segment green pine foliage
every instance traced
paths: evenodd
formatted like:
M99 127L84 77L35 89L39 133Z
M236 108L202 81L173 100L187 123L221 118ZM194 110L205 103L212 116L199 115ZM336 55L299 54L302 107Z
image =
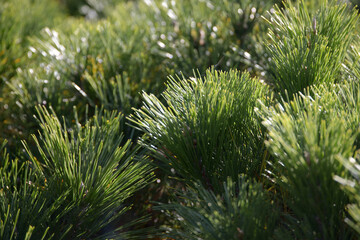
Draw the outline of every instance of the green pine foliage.
M338 4L333 1L324 1L320 9L311 14L308 9L304 1L302 0L294 4L287 0L283 10L276 6L268 18L269 28L269 39L267 43L267 48L271 59L269 71L273 78L271 82L279 93L285 96L285 92L289 93L289 96L299 91L303 91L306 87L323 83L331 83L336 82L341 71L346 54L353 40L358 16L355 10L350 11L347 4Z
M229 70L232 67L245 69L247 67L255 69L254 65L260 60L250 54L256 55L257 51L254 50L256 43L252 33L259 32L259 24L262 14L271 7L272 1L265 1L259 0L253 1L245 0L237 1L231 0L221 1L217 0L203 1L192 0L182 1L165 1L151 0L144 2L148 5L141 9L150 20L151 28L155 30L153 34L156 38L158 47L155 50L157 54L167 56L172 60L169 63L171 68L177 69L187 77L191 76L193 69L198 69L201 73L205 72L208 67L215 66L219 69Z
M51 206L48 203L46 199L46 194L41 190L42 185L30 167L30 163L20 163L18 159L13 160L9 159L9 156L6 151L5 146L6 142L4 142L1 147L0 184L0 235L1 239L7 239L11 240L16 239L25 239L29 240L32 237L39 239L52 239L47 233L49 229L43 224L47 221L50 221L50 215L55 211L59 209L56 203Z
M40 30L46 26L52 27L57 18L61 16L61 13L58 9L58 5L55 1L51 1L47 4L45 4L40 0L2 0L0 8L0 88L2 85L4 80L7 80L15 74L16 68L25 64L25 58L27 51L28 43L27 36L38 35Z
M241 172L253 177L260 175L262 162L265 150L263 142L265 136L265 132L254 112L255 103L258 98L267 101L268 88L257 79L252 79L249 74L236 71L220 72L213 70L209 70L204 78L197 76L187 79L179 79L171 78L163 95L166 106L154 95L143 93L144 106L133 114L131 119L138 128L149 135L150 139L144 139L144 144L159 158L163 160L165 169L173 170L188 181L200 180L207 188L217 192L229 175L234 181Z
M309 91L305 94L294 95L293 100L288 102L282 101L272 107L266 108L263 104L260 113L263 119L263 124L267 127L269 138L266 142L268 148L274 156L274 161L269 162L268 177L278 185L284 195L282 201L296 220L290 221L295 235L299 238L314 239L318 238L331 239L349 239L349 233L342 223L345 216L345 207L348 202L347 197L333 179L333 175L346 176L343 165L337 159L338 155L348 158L353 156L355 141L358 134L358 127L352 128L352 116L359 102L353 102L354 98L358 101L358 95L348 94L346 87L336 85L326 88L315 88L313 98Z
M179 196L184 202L184 204L175 203L164 206L170 212L175 211L176 215L174 217L179 225L177 229L176 228L168 230L171 236L176 239L205 239L209 240L234 239L268 239L272 236L278 216L267 195L260 184L247 181L242 176L237 182L233 182L230 178L223 184L223 195L216 195L211 191L206 190L206 188L200 184L196 184L195 188Z
M130 208L123 203L136 191L144 187L152 178L152 168L136 155L138 148L131 149L130 139L123 143L123 136L120 130L120 121L122 116L113 112L98 113L84 125L77 122L71 129L61 124L59 119L54 114L50 114L45 108L38 108L38 113L41 124L42 132L39 137L33 136L41 157L37 158L28 149L25 143L25 147L39 178L46 182L45 186L50 193L54 201L62 195L62 202L60 206L63 210L59 217L59 223L50 232L56 236L64 235L66 239L112 238L123 235L115 233L122 228L110 226L117 220ZM130 237L125 232L124 236ZM106 228L107 232L101 232Z
M35 108L38 104L52 106L59 116L68 113L75 105L81 113L87 103L92 107L91 113L96 106L100 105L110 110L119 110L126 114L130 113L132 107L141 107L140 91L153 92L157 97L161 93L168 75L176 73L190 76L194 68L199 70L202 75L209 66L214 65L219 69L229 69L233 66L241 68L249 68L254 74L258 74L257 69L261 69L260 65L251 63L264 62L257 54L264 52L262 48L252 46L256 45L254 34L261 32L259 27L261 14L271 7L271 3L244 1L227 1L225 6L216 1L209 2L189 1L182 2L136 1L125 2L120 1L114 11L109 11L109 17L97 22L89 22L82 20L68 20L52 28L38 29L36 34L28 39L29 47L23 57L26 64L17 66L18 71L13 73L14 77L7 80L7 85L3 92L5 98L1 99L2 105L11 110L5 111L6 122L0 127L9 141L9 145L14 147L17 138L25 138L36 131L36 124L32 116L36 113ZM73 1L76 6L91 6L95 1ZM21 114L15 117L10 113L15 110ZM111 6L112 1L104 1L104 5ZM194 7L200 10L192 12ZM111 8L105 6L106 12ZM68 1L61 1L66 5ZM125 131L131 133L131 129Z
M131 208L125 202L134 192L144 187L152 178L152 168L136 155L138 148L130 149L131 145L130 141L123 142L123 136L120 131L120 121L121 115L108 112L99 113L84 126L76 123L71 130L61 125L59 119L44 108L38 108L42 131L39 140L34 136L41 158L37 158L29 151L26 143L24 143L30 160L22 164L17 160L9 161L9 156L4 152L0 167L1 185L1 198L0 232L2 239L87 239L124 238L129 239L137 235L126 230L129 226L144 220L140 219L131 222L117 222Z
M351 200L351 204L347 206L350 216L344 220L360 235L360 200L359 195L360 191L359 186L359 160L357 155L356 158L346 158L338 155L338 160L345 166L349 173L350 173L351 177L347 178L343 178L339 176L334 176L334 179L339 182Z
M357 1L313 0L288 1L272 0L102 0L0 0L0 139L3 143L0 148L0 239L278 239L360 239L359 155L360 141L360 46L358 26L358 10L349 3Z

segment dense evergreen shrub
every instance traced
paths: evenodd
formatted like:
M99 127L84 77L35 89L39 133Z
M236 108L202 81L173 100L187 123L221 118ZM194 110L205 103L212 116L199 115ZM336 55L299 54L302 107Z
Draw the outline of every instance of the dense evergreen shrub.
M7 153L5 147L6 142L4 142L1 148L0 167L0 225L0 237L3 239L31 239L31 237L44 240L49 229L43 224L47 221L51 221L51 216L56 210L59 211L59 207L57 203L50 204L47 200L48 195L41 189L42 183L37 177L35 173L30 167L30 163L20 163L18 159L12 160Z
M196 180L200 180L207 188L217 192L229 175L235 181L241 172L255 178L260 175L263 156L265 150L263 142L265 134L254 112L255 103L258 98L267 101L268 88L257 79L250 78L249 74L236 71L220 72L213 70L209 70L204 78L197 76L187 79L179 79L171 78L163 95L166 105L153 95L143 93L144 107L136 111L131 118L138 128L147 133L151 140L144 138L143 144L165 163L164 168L172 169L188 182Z
M114 222L119 220L124 213L129 210L129 206L124 205L124 201L136 191L142 188L152 179L151 168L140 159L136 152L138 148L130 149L131 144L130 139L123 143L123 136L120 129L120 121L121 115L108 112L98 113L84 125L77 122L70 128L61 125L60 121L55 115L51 114L44 108L38 108L42 132L38 138L34 136L41 158L36 158L24 144L38 178L43 181L43 187L49 194L46 200L59 204L59 210L54 213L58 222L46 222L52 226L48 233L56 238L74 239L105 238L111 238L122 235L121 226L113 226ZM123 237L130 238L125 231ZM61 202L58 202L57 198L61 198ZM123 223L124 226L132 223Z
M185 194L183 193L179 196L185 203L176 203L168 204L162 207L170 212L175 212L172 217L177 220L177 224L181 227L168 230L173 238L178 239L215 239L219 240L224 239L268 239L272 237L278 218L276 209L270 202L268 197L260 184L247 181L242 177L238 181L234 182L229 178L223 185L223 195L216 195L211 191L206 190L204 186L197 184L194 189L190 189Z
M277 91L284 96L285 92L289 93L289 96L299 91L303 91L306 87L323 83L332 83L337 82L346 54L353 40L358 16L355 10L349 11L347 4L338 4L333 1L325 1L317 12L310 12L303 0L295 4L286 1L284 10L276 7L268 20L270 28L267 46L271 60L270 65L270 72L273 77L272 83Z
M348 1L327 1L303 0L299 1L229 0L101 0L0 0L0 142L4 142L0 149L0 239L7 239L315 239L360 239L359 182L360 50L358 24L358 13Z
M345 222L349 224L359 235L360 231L360 214L359 181L359 163L358 156L355 158L345 158L339 155L338 160L344 165L351 175L352 176L346 179L338 176L334 176L334 179L340 183L345 191L348 195L352 202L347 207L350 216L345 219Z
M188 0L186 1L145 1L147 6L141 8L145 13L158 46L156 50L156 54L167 56L172 60L168 62L170 68L175 69L177 74L182 73L189 78L191 76L193 69L199 70L203 75L207 68L214 66L218 69L227 70L231 68L244 68L256 69L260 67L257 63L261 58L255 55L258 53L254 33L260 34L263 29L258 26L261 18L261 14L271 7L272 1L264 1L260 0L252 1L247 0L237 1L230 0L222 1L215 0L205 1ZM259 51L263 53L261 48Z
M26 57L28 44L27 37L33 35L38 35L40 30L46 26L51 27L59 16L63 15L58 9L58 5L55 1L51 1L47 4L44 4L43 1L37 0L2 0L0 8L0 48L1 46L0 55L0 86L2 86L3 81L7 80L15 74L15 69L20 66L24 66ZM48 14L44 14L45 11Z
M295 95L291 102L281 101L273 107L267 108L262 106L260 113L264 119L263 123L268 129L269 139L265 142L274 157L274 161L269 162L268 177L277 184L285 196L282 200L292 213L295 220L290 221L291 228L297 238L314 239L318 238L335 239L348 239L350 233L342 223L345 217L345 206L348 202L347 197L333 179L333 175L346 176L343 165L337 159L338 155L346 158L353 157L355 141L358 134L358 121L356 127L352 126L353 114L359 102L352 102L358 99L358 94L354 95L350 92L346 92L351 84L346 86L337 85L327 88L315 88L313 98L309 91L304 94Z

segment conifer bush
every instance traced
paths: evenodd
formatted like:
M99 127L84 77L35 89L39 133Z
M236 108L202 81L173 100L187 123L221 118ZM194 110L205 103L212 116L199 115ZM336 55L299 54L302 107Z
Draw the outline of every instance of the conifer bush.
M268 52L271 59L269 71L273 78L271 82L277 91L284 96L286 91L290 96L299 91L303 91L306 87L323 83L332 83L337 82L348 49L354 39L355 27L357 23L358 17L356 10L350 11L347 4L343 3L338 4L334 1L324 1L319 10L312 12L309 11L304 1L302 0L294 4L290 1L284 2L285 8L281 9L276 6L274 11L268 20L270 29L269 32L269 39L267 43Z
M2 0L0 8L0 48L1 46L0 54L0 87L3 81L8 79L14 76L16 68L24 64L24 56L27 52L28 42L27 37L33 35L38 35L38 33L43 27L52 25L61 14L58 9L58 5L55 1L51 1L48 3L38 0ZM48 14L44 14L45 11Z
M41 221L50 220L49 216L51 212L58 209L55 204L53 208L46 206L46 198L42 197L43 194L38 181L37 181L34 173L29 166L29 163L20 163L18 159L10 160L5 148L6 142L4 142L1 147L0 168L0 237L3 239L25 239L29 240L33 236L37 236L38 239L44 239L47 233L48 229L41 226ZM36 221L39 225L34 227Z
M349 81L345 81L340 84L332 85L328 86L324 85L317 87L312 87L312 91L311 95L317 96L319 100L322 110L325 115L330 112L336 112L338 117L344 120L344 126L348 129L355 133L358 131L360 121L358 113L360 109L360 93L359 91L360 87L358 81L351 80ZM360 148L359 135L356 139L354 144L356 149Z
M36 123L32 120L37 104L52 106L59 115L67 113L75 104L80 111L84 111L84 105L89 104L93 109L97 104L111 110L119 110L127 114L131 112L131 107L141 107L141 101L138 92L142 90L153 93L158 96L161 92L167 75L182 72L189 75L194 68L198 68L202 74L205 70L214 63L221 69L240 64L237 54L244 54L245 49L237 49L236 42L241 42L245 48L245 42L254 42L249 36L255 27L262 12L269 8L271 4L265 4L261 1L254 3L245 2L238 3L230 1L224 6L215 1L208 4L192 1L175 4L169 2L166 7L155 0L151 5L137 2L127 3L122 2L118 4L119 16L113 16L99 22L91 22L77 21L78 27L72 27L62 26L54 29L46 28L38 36L30 38L30 46L27 52L28 59L24 59L27 63L19 69L15 77L8 81L9 87L4 92L11 90L11 94L6 93L10 101L5 101L4 105L8 106L13 103L10 108L21 112L20 120L7 112L7 118L12 120L3 127L15 129L16 135L11 131L9 135L21 137L31 134ZM172 19L166 12L176 12L179 16L175 27ZM188 16L193 6L203 10L196 12L192 21ZM214 6L217 13L222 16L218 21L214 16ZM235 15L237 11L243 12L240 19ZM200 39L205 32L207 37L204 41ZM21 130L18 125L28 125ZM148 26L144 27L144 21L149 21ZM169 35L163 39L164 31ZM197 26L189 28L190 23ZM157 24L162 21L166 26ZM212 55L210 63L208 53ZM206 23L203 19L210 19ZM129 18L134 20L129 23ZM249 56L249 52L244 55Z
M146 185L152 178L151 167L140 159L141 154L137 154L138 148L130 149L131 144L129 140L124 143L120 128L120 121L121 115L108 112L99 113L83 126L77 123L70 129L60 123L59 119L44 108L38 108L42 132L39 138L34 136L41 158L37 158L29 150L26 143L24 143L30 160L21 164L18 160L10 160L6 152L2 154L0 169L0 197L1 201L0 222L0 236L4 239L100 239L121 238L129 239L135 236L125 229L142 219L131 222L121 223L117 222L129 209L125 202L133 193Z
M338 156L338 160L345 166L349 173L351 177L343 178L339 176L334 176L334 179L341 184L343 188L349 197L352 202L347 207L350 216L345 219L345 223L346 221L359 235L360 231L360 209L359 186L359 158L357 154L356 158L351 157L349 158L345 158L341 156Z
M280 1L248 0L142 0L134 1L112 0L97 1L93 0L2 0L0 6L0 141L5 143L0 147L0 239L7 239L321 239L360 239L359 185L360 47L358 25L358 11L347 1L323 0Z
M334 94L336 86L325 92L324 88L312 97L309 91L304 94L295 95L291 102L281 101L273 107L267 108L263 105L260 114L263 118L263 124L267 127L269 138L266 142L268 148L274 156L274 160L268 170L268 177L278 185L285 196L283 200L285 205L294 216L295 220L289 221L296 237L310 239L318 238L331 239L348 239L352 233L343 225L345 214L345 207L348 202L347 197L333 179L333 175L346 176L343 165L337 159L338 155L348 158L353 156L355 141L358 134L358 127L352 129L346 121L351 119L353 105L347 105L346 102L352 102L353 96L348 95L348 99L342 98L341 86L338 87L339 91Z
M66 34L67 30L60 29L58 30L44 29L40 38L35 38L31 39L31 46L30 50L34 64L41 67L30 68L35 72L40 72L45 70L47 75L55 74L58 81L62 82L67 91L72 93L69 98L70 102L80 98L84 102L88 102L93 108L96 105L102 105L106 108L112 110L116 109L127 112L131 109L122 105L121 102L111 102L100 92L105 91L112 91L109 86L115 86L120 83L115 78L122 78L130 84L126 94L128 98L136 99L138 94L139 89L145 89L152 92L158 91L162 82L161 76L165 78L164 72L154 67L161 64L161 60L156 59L151 56L146 57L145 52L148 50L146 44L146 31L141 29L137 26L131 27L129 23L125 26L121 26L105 21L93 24L84 22L74 29L72 33ZM152 81L150 76L159 75L160 79ZM28 81L36 83L36 80L27 78L21 81ZM135 106L140 105L140 100L131 102ZM61 98L63 93L53 94ZM43 87L38 86L38 91L42 92ZM120 93L117 93L115 97L119 97ZM42 102L35 102L35 106Z
M137 154L138 148L130 149L131 144L130 139L124 142L120 127L121 115L114 112L98 113L84 125L77 122L70 130L66 125L62 125L54 113L50 114L45 108L37 108L42 132L39 137L34 137L40 156L39 160L28 149L26 143L25 146L39 178L45 182L46 189L51 193L52 202L62 195L61 208L62 212L58 218L59 222L56 227L51 229L51 233L58 237L63 234L66 239L111 238L121 235L121 227L110 226L122 216L130 208L124 205L124 201L136 191L142 188L152 179L151 168L148 164L144 164L143 159L138 159L141 155ZM123 237L129 237L125 231Z
M148 134L150 140L144 139L144 144L159 157L161 157L168 171L172 168L186 180L200 180L207 188L217 192L223 182L229 176L236 180L239 174L243 173L253 177L260 175L261 166L265 148L263 143L265 132L254 112L255 103L258 98L268 101L268 88L257 79L252 79L248 73L242 73L238 71L218 72L213 69L206 72L205 77L197 76L187 79L180 79L170 78L167 88L162 95L166 105L152 94L143 93L144 105L141 109L136 110L131 119L137 128Z
M143 58L146 49L142 49L143 43L142 39L144 35L141 30L134 28L137 33L128 30L127 34L122 34L121 29L108 22L95 23L97 24L85 23L75 28L71 34L66 34L67 30L52 30L46 27L42 32L40 37L31 38L29 52L29 63L26 67L18 69L17 75L8 82L8 86L12 93L7 95L12 101L18 103L12 105L20 114L16 116L7 116L11 120L5 127L15 126L16 132L26 132L25 136L33 133L37 125L32 116L36 113L35 107L39 104L53 107L56 113L60 115L66 115L75 105L83 114L86 104L91 105L91 112L98 105L110 110L118 110L128 114L133 106L140 106L141 102L138 93L139 89L147 89L155 93L160 88L161 78L157 82L146 79L149 75L155 75L159 72L165 78L165 74L153 67L160 62L152 58ZM126 130L126 135L131 135L131 130ZM18 128L22 125L27 126L23 129ZM104 95L105 92L112 95ZM112 87L116 87L115 92Z
M177 203L167 204L164 208L170 212L175 211L174 217L181 227L168 230L173 238L178 239L254 239L269 239L273 234L278 216L267 195L260 184L245 180L245 177L240 177L238 181L234 182L229 178L223 185L223 195L215 195L212 191L208 191L205 187L198 183L194 189L189 189L186 193L178 196L185 201L185 204Z
M247 67L254 69L253 62L257 62L251 56L249 52L256 53L254 46L256 41L250 35L255 31L263 30L259 26L259 22L262 13L270 8L272 1L264 1L260 0L254 1L243 0L239 1L230 0L224 1L213 0L209 1L160 1L154 0L150 1L145 1L147 6L143 8L153 32L156 37L158 46L156 50L156 54L171 57L170 68L181 69L175 73L182 72L185 76L190 77L193 69L197 69L203 74L210 66L216 66L217 69L228 70L232 67L245 69Z

